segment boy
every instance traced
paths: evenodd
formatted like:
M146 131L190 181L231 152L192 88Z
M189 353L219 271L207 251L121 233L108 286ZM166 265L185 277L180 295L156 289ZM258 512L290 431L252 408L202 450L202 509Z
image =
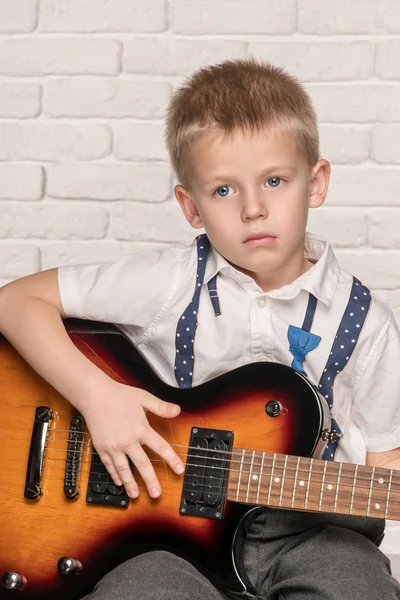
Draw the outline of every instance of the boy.
M306 373L328 401L340 444L330 443L324 458L400 469L400 376L400 336L391 310L339 266L328 243L305 232L309 207L318 208L326 197L330 173L329 163L319 157L317 121L310 99L299 83L280 69L251 59L226 62L197 71L175 95L168 110L166 137L171 161L180 183L174 192L189 224L208 233L189 246L179 245L153 252L123 257L114 262L54 269L23 278L0 290L0 329L28 362L83 414L101 458L118 486L123 483L132 499L139 493L127 460L130 456L153 498L162 492L143 445L154 450L179 474L185 467L170 445L148 426L145 410L167 418L176 416L180 408L160 401L147 392L125 386L110 379L77 350L67 336L61 318L73 316L116 323L148 359L159 375L172 385L186 388L252 361L277 361ZM400 587L391 576L388 561L378 548L385 524L377 520L266 509L248 528L241 555L245 575L257 598L295 600L400 599ZM151 552L128 561L102 579L88 599L227 599L186 561L166 552ZM307 344L298 344L294 334L297 326L307 333Z

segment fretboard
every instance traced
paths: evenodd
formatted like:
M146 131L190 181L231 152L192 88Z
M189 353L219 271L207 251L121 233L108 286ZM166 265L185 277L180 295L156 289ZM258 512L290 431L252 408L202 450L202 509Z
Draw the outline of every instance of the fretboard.
M345 514L400 520L400 471L308 458L235 449L232 455L228 484L227 497L229 501L290 509Z

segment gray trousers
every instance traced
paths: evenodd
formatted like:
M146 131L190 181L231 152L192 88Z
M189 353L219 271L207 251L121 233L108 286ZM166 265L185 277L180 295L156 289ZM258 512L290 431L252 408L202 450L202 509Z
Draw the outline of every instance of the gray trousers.
M261 600L400 600L400 584L391 576L390 562L378 547L383 538L384 522L379 520L268 509L255 513L256 518L247 523L238 550L241 571L253 589L252 597ZM124 563L105 576L84 600L227 600L234 597L218 590L186 560L166 551L153 551L138 556Z

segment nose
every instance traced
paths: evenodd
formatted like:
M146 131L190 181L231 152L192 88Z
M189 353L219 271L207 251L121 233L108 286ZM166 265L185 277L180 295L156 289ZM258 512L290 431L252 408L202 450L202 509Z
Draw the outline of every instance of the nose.
M261 218L265 219L268 215L267 207L264 199L259 196L255 193L252 193L245 196L243 200L241 215L243 221L247 221L254 220Z

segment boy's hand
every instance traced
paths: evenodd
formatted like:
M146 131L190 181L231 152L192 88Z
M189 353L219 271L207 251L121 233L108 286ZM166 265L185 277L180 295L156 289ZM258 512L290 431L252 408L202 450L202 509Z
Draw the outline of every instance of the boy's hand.
M161 494L161 488L150 460L141 445L145 445L158 454L178 475L184 471L184 464L168 443L150 426L145 413L149 411L161 417L169 418L177 416L180 411L180 406L160 400L146 391L119 383L111 379L102 385L101 392L87 401L84 410L81 410L91 434L94 446L116 485L124 484L127 494L132 498L137 498L139 491L128 462L129 457L141 475L148 489L150 496L155 498Z

